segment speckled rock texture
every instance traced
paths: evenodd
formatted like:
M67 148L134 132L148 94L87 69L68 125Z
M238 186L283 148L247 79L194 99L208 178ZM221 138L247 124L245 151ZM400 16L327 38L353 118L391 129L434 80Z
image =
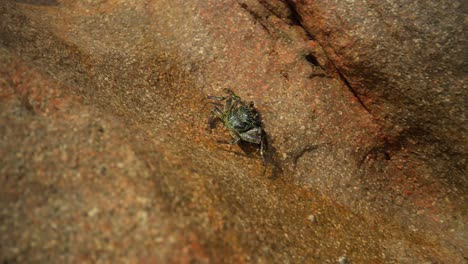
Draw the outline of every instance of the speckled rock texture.
M323 65L330 73L335 72L342 78L368 111L385 126L386 142L397 141L401 144L410 138L435 147L425 151L421 148L421 156L447 163L453 170L461 171L466 168L466 85L467 69L466 42L467 36L466 7L459 1L408 1L404 0L392 1L337 1L319 1L293 0L289 2L298 15L301 24L317 41L329 60ZM449 178L462 177L454 180L466 181L464 173L447 172Z
M467 211L465 104L466 99L465 14L458 1L399 1L171 0L126 1L4 0L0 4L0 263L399 263L465 263L468 256L466 223ZM268 136L270 161L265 174L259 154L249 148L219 144L230 136L221 125L212 131L206 129L210 106L203 99L208 95L221 95L227 86L246 100L255 102Z

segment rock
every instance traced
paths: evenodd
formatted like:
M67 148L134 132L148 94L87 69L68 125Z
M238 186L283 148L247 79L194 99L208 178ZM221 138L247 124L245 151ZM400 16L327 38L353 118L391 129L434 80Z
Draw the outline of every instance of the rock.
M447 177L466 187L466 180L463 172L466 168L466 153L465 131L461 129L465 122L465 97L466 65L464 40L466 36L464 14L461 3L457 1L435 1L423 2L391 1L309 1L289 0L300 18L301 24L317 41L326 54L328 61L324 66L331 72L336 72L362 104L384 128L381 132L384 148L408 148L413 148L424 159L431 159L433 163L443 164L444 169L437 167L438 178ZM416 141L418 146L412 146Z
M133 3L123 2L3 1L0 5L0 206L0 254L2 262L88 262L125 260L130 262L227 263L249 262L286 263L334 262L344 253L353 263L386 262L462 262L466 245L464 225L466 189L460 183L463 170L452 155L465 151L459 142L460 118L437 112L461 106L452 93L461 92L458 86L444 95L431 92L426 99L420 90L423 75L445 87L458 84L444 71L438 75L431 75L439 66L413 68L420 63L427 66L430 56L413 57L417 52L404 43L389 54L366 44L378 41L364 35L340 35L340 27L357 27L370 9L384 8L386 2L364 7L361 1L348 2L262 1L173 1L159 0ZM260 156L236 146L219 145L216 141L229 136L221 127L211 133L205 129L210 107L204 106L203 98L209 94L219 94L227 86L246 100L254 102L261 115L270 143L271 163L265 176ZM440 67L459 77L456 36L445 35L453 47L441 61ZM450 10L429 6L412 8L425 17L449 14ZM434 25L439 32L451 23L455 33L458 25L446 17L440 17L441 25ZM422 31L412 36L422 39L421 47L429 47L427 40L435 34ZM316 17L350 14L343 23ZM370 13L369 19L379 18L378 22L399 23L395 19ZM411 76L393 76L392 67L411 72ZM392 27L386 27L378 37L392 38ZM376 54L391 56L391 67L384 64ZM319 225L310 225L310 211L321 221ZM399 37L411 40L412 30ZM450 98L447 108L437 102ZM428 104L436 104L433 114L423 100ZM363 41L348 45L357 36ZM415 23L425 23L416 16ZM453 179L443 176L453 172Z

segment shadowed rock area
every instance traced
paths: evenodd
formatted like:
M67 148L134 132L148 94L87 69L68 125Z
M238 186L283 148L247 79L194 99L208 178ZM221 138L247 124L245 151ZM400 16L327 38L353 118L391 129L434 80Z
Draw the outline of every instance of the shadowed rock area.
M0 262L5 263L275 263L465 263L468 257L467 220L466 137L466 13L458 1L357 1L235 0L61 1L8 0L0 2ZM227 86L255 106L261 114L270 147L266 174L259 154L237 146L217 143L230 137L221 125L211 131L206 128L211 107L203 99L208 95L221 95Z

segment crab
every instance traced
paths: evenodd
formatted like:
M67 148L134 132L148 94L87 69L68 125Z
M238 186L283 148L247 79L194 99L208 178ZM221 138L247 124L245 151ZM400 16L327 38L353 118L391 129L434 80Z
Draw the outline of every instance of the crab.
M216 121L220 120L233 138L234 139L227 144L237 144L242 141L250 143L258 146L265 168L267 163L266 150L267 152L267 145L266 134L262 128L259 114L255 108L253 102L247 103L245 102L230 89L225 89L227 96L207 96L206 99L210 99L218 102L211 102L214 106L210 113L208 124L210 128L214 127ZM225 102L224 107L220 108L221 106L220 102Z

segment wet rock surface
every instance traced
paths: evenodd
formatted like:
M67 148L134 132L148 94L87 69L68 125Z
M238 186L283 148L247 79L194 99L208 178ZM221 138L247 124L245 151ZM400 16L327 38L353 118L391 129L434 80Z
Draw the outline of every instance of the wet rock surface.
M466 172L463 121L464 76L458 5L388 7L390 0L366 5L359 1L160 1L132 3L125 1L5 1L0 4L0 184L0 259L4 262L114 262L122 260L143 263L340 263L399 263L444 262L463 263L468 255L466 237ZM207 95L221 95L224 87L230 87L244 99L254 101L262 117L271 147L270 164L265 175L258 153L244 153L241 148L217 143L230 137L222 127L208 132L206 123L210 108L202 99ZM402 39L419 39L420 49L411 49L412 44L395 44L395 33ZM427 55L420 50L429 50L431 39L440 44ZM397 30L411 23L425 30ZM439 19L432 29L425 26L430 18Z

